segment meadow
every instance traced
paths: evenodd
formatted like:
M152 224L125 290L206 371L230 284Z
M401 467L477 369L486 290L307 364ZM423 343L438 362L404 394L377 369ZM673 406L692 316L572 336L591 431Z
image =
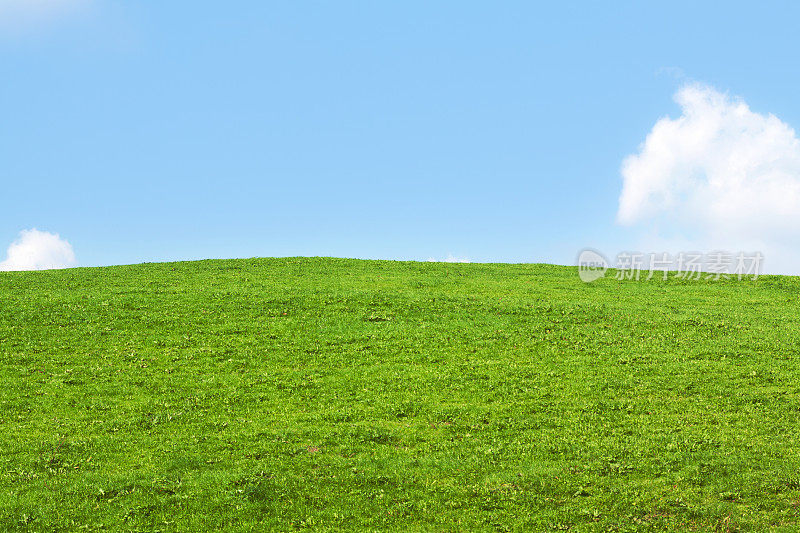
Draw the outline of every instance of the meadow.
M464 264L289 258L222 260L0 274L0 531L260 531L269 530L528 531L800 531L800 277L761 276L758 280L615 280L612 273L590 285L580 282L576 268L533 264Z

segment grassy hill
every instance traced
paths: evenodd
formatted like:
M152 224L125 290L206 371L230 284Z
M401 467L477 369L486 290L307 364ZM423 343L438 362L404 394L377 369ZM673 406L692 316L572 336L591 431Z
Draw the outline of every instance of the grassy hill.
M574 268L542 265L454 264L292 258L193 262L40 272L0 273L0 530L116 529L135 530L393 529L398 530L752 530L800 528L800 325L798 277L763 277L756 281L616 281L611 276L591 284L581 283Z

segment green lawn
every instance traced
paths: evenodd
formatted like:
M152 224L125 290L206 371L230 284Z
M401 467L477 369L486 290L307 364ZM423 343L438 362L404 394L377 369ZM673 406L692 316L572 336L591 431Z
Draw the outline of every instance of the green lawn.
M263 530L270 529L598 531L800 530L800 277L762 277L755 281L615 281L612 275L589 285L580 282L575 268L543 265L457 264L291 258L193 262L40 272L0 273L0 530Z

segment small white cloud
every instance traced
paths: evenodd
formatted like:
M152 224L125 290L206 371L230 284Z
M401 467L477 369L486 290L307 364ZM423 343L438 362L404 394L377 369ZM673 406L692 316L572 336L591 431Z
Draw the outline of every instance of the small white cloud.
M463 257L456 257L449 253L446 259L441 260L431 257L426 261L431 262L437 262L458 263L468 263L471 261L467 258Z
M11 271L34 270L69 268L78 264L71 244L56 234L31 229L22 231L17 240L8 247L6 260L0 262L0 271Z
M691 244L752 250L756 247L772 252L771 264L786 264L787 253L800 236L800 143L793 129L774 115L753 112L743 100L726 95L707 85L689 84L680 89L674 96L683 113L677 118L666 117L658 120L637 153L626 158L622 164L623 188L619 201L618 221L625 225L644 225L651 230L651 237Z

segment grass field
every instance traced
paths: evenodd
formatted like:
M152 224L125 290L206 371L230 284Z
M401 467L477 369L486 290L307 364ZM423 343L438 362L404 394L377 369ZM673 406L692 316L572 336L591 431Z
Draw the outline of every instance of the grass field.
M423 263L294 258L194 262L40 272L0 273L0 530L257 530L277 529L426 530L723 531L800 530L800 280L792 277L762 277L755 281L616 281L611 276L591 284L580 283L575 268L541 265Z

